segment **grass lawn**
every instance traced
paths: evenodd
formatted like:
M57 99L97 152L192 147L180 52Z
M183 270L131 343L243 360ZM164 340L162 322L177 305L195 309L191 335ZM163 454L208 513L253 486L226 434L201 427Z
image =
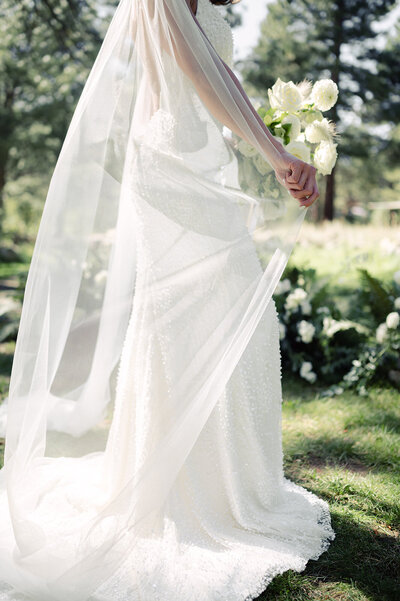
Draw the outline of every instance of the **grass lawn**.
M302 573L290 571L274 579L260 599L279 601L398 601L400 597L400 416L399 395L395 390L376 388L368 399L348 392L332 399L321 399L315 390L283 378L283 433L285 460L285 476L323 498L329 503L336 538L317 561L310 560Z
M353 289L358 285L357 267L367 269L371 274L383 281L388 281L393 277L393 273L400 269L400 227L389 227L366 225L352 225L338 221L321 223L317 226L311 223L304 222L292 254L291 262L298 267L311 267L316 269L319 277L326 277L340 290L347 291Z

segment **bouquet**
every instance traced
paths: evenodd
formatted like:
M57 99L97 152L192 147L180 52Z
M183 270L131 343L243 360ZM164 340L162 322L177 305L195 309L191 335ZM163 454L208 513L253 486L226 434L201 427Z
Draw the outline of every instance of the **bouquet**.
M330 79L322 79L313 84L306 80L296 85L291 81L285 82L278 78L272 88L268 89L269 106L261 103L256 110L271 133L284 147L289 153L314 166L319 174L326 175L331 173L337 159L336 125L322 114L334 106L338 97L337 84ZM268 195L277 198L280 194L280 187L275 177L273 169L257 150L234 134L233 139L233 148L238 161L240 186L243 190L260 195Z

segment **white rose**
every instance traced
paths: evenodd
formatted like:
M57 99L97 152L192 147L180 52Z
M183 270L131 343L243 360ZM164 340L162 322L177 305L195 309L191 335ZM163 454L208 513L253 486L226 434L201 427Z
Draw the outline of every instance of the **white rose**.
M398 310L400 310L400 297L399 297L395 299L394 303L394 307Z
M301 141L296 140L290 142L284 147L287 151L301 160L308 163L310 162L310 149L305 143Z
M314 325L307 321L303 320L302 320L298 323L297 328L302 341L305 343L309 343L311 342L313 338L315 333L315 329Z
M338 330L338 326L339 322L331 317L332 316L328 316L323 318L323 333L328 337L332 337Z
M336 84L333 80L329 79L321 79L314 84L312 90L311 95L311 99L314 103L316 107L322 111L326 111L333 107L337 101L338 95L338 88Z
M337 144L323 140L320 143L316 149L314 155L314 165L320 174L327 175L331 173L337 159L337 152L336 150Z
M329 314L330 312L329 308L325 306L320 306L322 307L318 307L316 311L318 313L324 313Z
M299 109L302 103L302 95L298 88L292 81L288 82L283 82L279 77L274 85L268 91L268 95L271 108L278 109L285 111L293 112Z
M386 323L381 323L376 330L376 339L378 343L382 344L384 341L387 335L387 327Z
M395 271L393 278L396 284L400 285L400 271L399 269L396 273Z
M296 309L306 300L307 294L305 290L301 288L296 288L292 293L288 295L285 304L285 309L289 312Z
M255 167L253 161L245 160L241 166L241 170L242 176L247 185L250 187L258 186L260 179L260 175L258 171Z
M250 158L256 156L258 152L254 147L245 141L241 139L237 146L237 148L242 155L248 158Z
M279 336L280 340L283 340L285 338L286 334L286 326L281 322L279 322Z
M300 306L301 308L302 313L305 315L310 315L312 311L312 307L308 299L306 299L306 300L302 302Z
M308 125L305 130L305 139L311 143L318 143L323 140L332 141L332 137L335 132L335 128L334 124L324 117L322 120L316 120Z
M290 280L286 278L285 280L279 281L277 285L275 290L275 294L279 295L287 292L290 290L291 286Z
M299 135L301 130L301 126L300 119L295 115L288 115L282 119L281 124L290 124L291 126L289 133L290 140L295 140Z
M303 363L300 369L300 376L310 382L313 383L317 378L316 374L312 371L312 367L313 367L311 362L303 362Z
M398 328L400 322L400 318L399 313L395 312L392 312L387 315L386 320L386 324L389 329L397 329L397 326Z
M268 162L265 160L263 158L260 154L257 154L254 159L254 164L256 168L261 175L265 175L272 171L272 169Z

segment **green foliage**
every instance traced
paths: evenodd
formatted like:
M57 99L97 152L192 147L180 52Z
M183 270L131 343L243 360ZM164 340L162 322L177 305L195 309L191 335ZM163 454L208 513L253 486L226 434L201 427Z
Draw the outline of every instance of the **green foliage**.
M311 383L317 382L331 386L323 394L330 396L342 393L345 388L356 388L360 394L367 395L369 387L375 382L389 382L400 390L400 328L398 323L400 308L396 299L400 297L400 285L393 280L390 285L382 283L365 269L359 269L360 285L353 302L341 311L334 299L334 289L326 278L317 277L316 269L301 269L289 265L286 269L285 276L276 289L275 300L280 317L282 364L285 373L295 372ZM392 314L392 322L385 322L388 314Z
M388 16L396 3L392 0L361 2L354 0L313 0L277 0L268 5L268 14L261 26L261 35L250 57L241 63L241 69L250 94L266 99L267 90L279 76L282 80L298 82L304 78L314 80L324 77L332 78L339 87L338 103L326 116L338 125L339 138L336 194L340 209L345 213L354 202L366 206L368 201L389 200L390 189L395 189L394 200L398 200L400 175L392 171L399 161L389 150L390 129L394 129L399 120L400 76L399 72L400 26L389 34L379 33L378 23ZM387 123L386 128L372 126Z
M385 320L387 315L392 311L394 298L387 290L385 284L381 282L370 274L366 269L359 268L361 287L359 297L363 310L369 312L373 317L377 325Z
M21 311L21 306L19 302L10 296L2 296L0 299L0 343L16 339Z
M0 229L2 225L2 203L6 182L39 176L48 180L49 169L54 165L76 101L80 94L100 44L107 20L107 12L101 2L90 0L44 0L38 3L27 0L2 0L0 7Z

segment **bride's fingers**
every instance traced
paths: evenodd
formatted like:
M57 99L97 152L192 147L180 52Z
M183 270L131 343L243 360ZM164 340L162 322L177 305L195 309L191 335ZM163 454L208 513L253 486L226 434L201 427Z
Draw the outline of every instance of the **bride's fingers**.
M307 165L302 172L301 176L299 180L298 185L299 185L301 190L303 190L307 181L309 181L310 177L310 171ZM310 188L309 194L311 193L312 189L312 187Z
M316 171L314 167L307 165L307 168L305 169L299 182L302 184L302 190L300 190L306 194L297 197L300 198L305 196L309 196L313 193L314 187L316 183L315 175Z
M297 162L293 162L290 166L291 173L286 176L286 179L287 183L292 184L298 184L300 178L302 173L302 162L300 161L295 161Z
M289 189L290 194L295 198L300 200L301 199L305 198L313 193L313 188L311 185L311 187L303 189L304 190L297 190Z
M305 200L300 201L300 206L304 206L308 207L312 205L319 196L319 191L316 183L315 183L312 194L310 195L308 199L303 199Z
M290 190L300 190L302 189L302 185L300 185L300 183L291 182L289 179L290 175L286 175L284 180L284 184L290 192Z

